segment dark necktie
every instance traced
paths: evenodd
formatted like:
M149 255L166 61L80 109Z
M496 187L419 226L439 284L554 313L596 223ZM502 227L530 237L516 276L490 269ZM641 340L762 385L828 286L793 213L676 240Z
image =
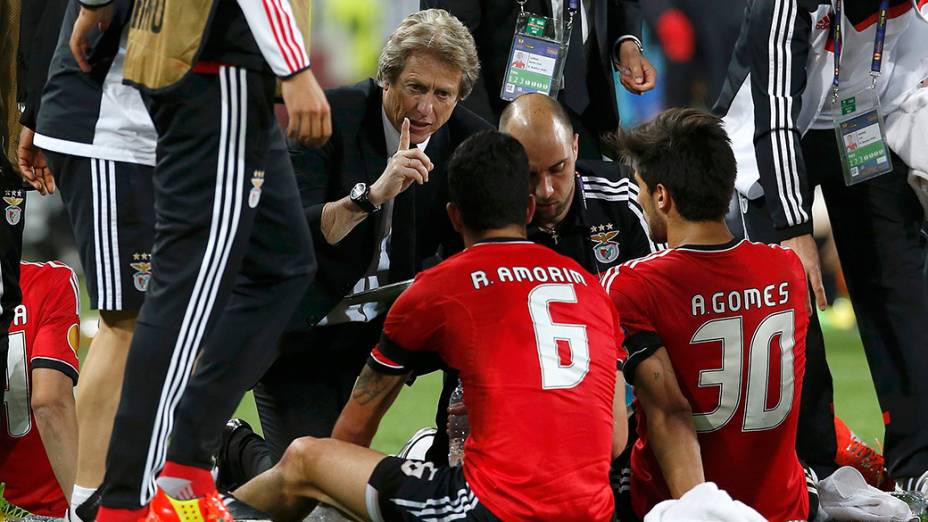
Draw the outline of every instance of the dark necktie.
M574 15L573 25L564 72L564 82L563 101L575 114L580 115L586 110L590 101L586 79L587 75L586 60L582 35L582 25L581 14L579 9ZM570 16L568 8L570 0L564 0L564 9L562 16L566 23Z
M390 266L389 279L391 283L399 282L412 278L416 271L416 238L415 207L415 194L416 188L414 184L396 197L394 201L392 228L389 251Z

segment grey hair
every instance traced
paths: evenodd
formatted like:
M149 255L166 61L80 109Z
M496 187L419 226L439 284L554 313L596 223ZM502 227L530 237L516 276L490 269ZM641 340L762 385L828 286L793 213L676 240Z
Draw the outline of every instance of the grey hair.
M464 99L470 94L478 77L480 66L474 39L462 22L443 9L429 9L416 12L406 17L388 39L379 57L377 79L378 85L395 82L404 68L408 57L416 51L431 53L443 61L459 69L462 74L459 89L459 99Z

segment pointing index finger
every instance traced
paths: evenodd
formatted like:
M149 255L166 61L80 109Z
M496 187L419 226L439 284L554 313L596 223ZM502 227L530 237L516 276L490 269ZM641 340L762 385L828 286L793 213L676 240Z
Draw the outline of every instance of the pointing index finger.
M399 150L405 150L409 149L410 145L410 122L408 118L404 118L403 123L401 127L401 133L399 145Z

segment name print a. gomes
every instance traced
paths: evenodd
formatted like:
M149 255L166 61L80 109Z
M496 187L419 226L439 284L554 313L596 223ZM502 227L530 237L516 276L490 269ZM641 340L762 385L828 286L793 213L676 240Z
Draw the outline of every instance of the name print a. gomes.
M768 285L762 288L749 288L741 290L723 291L715 292L707 297L701 294L693 295L691 299L691 315L695 317L711 314L720 314L779 306L789 302L789 282L781 282Z
M506 283L536 282L541 283L572 283L588 285L584 274L572 269L552 266L544 267L539 266L531 267L524 267L520 266L506 267L496 267L495 275L491 269L489 274L485 271L475 271L470 273L471 281L475 290L486 288L497 282Z

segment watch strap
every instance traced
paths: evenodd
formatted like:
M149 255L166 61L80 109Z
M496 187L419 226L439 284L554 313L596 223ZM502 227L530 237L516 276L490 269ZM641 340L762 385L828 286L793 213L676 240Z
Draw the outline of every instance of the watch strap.
M371 213L375 212L380 209L372 203L368 198L370 191L370 187L367 185L365 185L365 189L363 193L358 196L350 195L350 199L363 211L367 213Z

